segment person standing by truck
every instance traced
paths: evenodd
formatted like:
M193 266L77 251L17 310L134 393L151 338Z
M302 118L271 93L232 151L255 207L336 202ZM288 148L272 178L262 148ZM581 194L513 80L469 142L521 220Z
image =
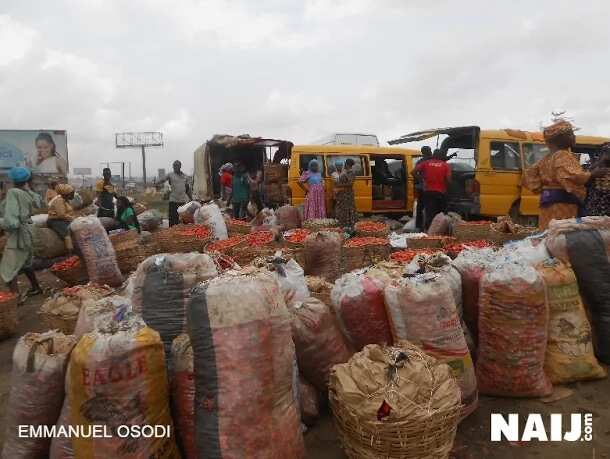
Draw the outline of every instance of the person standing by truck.
M110 168L103 168L103 179L98 181L96 184L96 196L97 194L96 203L98 208L97 217L104 217L115 218L115 207L114 200L116 196L115 188L111 181L112 175Z
M451 180L451 170L445 159L445 155L440 149L436 149L431 159L427 161L418 163L414 171L414 175L418 173L423 181L423 191L425 195L425 229L427 230L435 216L439 213L447 211L447 192L448 186Z
M188 182L188 176L181 171L182 163L177 159L173 164L173 172L170 172L161 183L169 182L171 189L169 197L168 212L169 226L173 226L179 224L178 208L183 205L192 200L192 196L189 183Z
M417 202L416 211L416 228L423 230L425 222L425 201L424 182L420 172L416 172L416 168L412 172L414 179L414 188L416 195ZM432 157L432 149L428 146L423 146L421 149L422 156L418 164L422 164L431 159Z

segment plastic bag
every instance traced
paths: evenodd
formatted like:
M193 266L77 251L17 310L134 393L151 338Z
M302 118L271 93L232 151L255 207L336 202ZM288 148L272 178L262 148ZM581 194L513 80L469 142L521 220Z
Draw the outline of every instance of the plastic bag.
M463 406L462 415L466 416L476 409L478 402L477 383L472 360L456 308L454 294L446 275L435 273L427 273L391 283L385 288L385 301L392 328L392 333L395 341L406 340L418 346L426 353L449 365L461 389L461 398Z
M299 403L301 419L306 426L313 426L320 415L320 404L318 392L315 387L314 387L301 377L299 379Z
M291 309L292 315L292 332L299 368L304 377L309 381L321 392L326 392L330 371L335 364L346 363L353 354L340 330L334 315L327 305L314 298L308 298L307 300Z
M305 278L304 271L298 263L293 259L291 259L286 262L281 262L273 263L273 269L279 283L287 305L291 306L291 305L305 301L310 296L308 287Z
M171 348L173 340L179 335L186 331L186 308L191 296L191 289L201 282L219 275L213 259L207 254L189 253L191 254L163 254L150 257L139 265L134 282L132 299L134 312L141 313L146 324L158 332L164 344L166 361L171 372Z
M479 343L476 373L480 392L489 395L524 397L540 397L548 395L552 392L552 385L544 371L544 365L548 334L548 311L545 300L544 285L540 276L534 268L521 264L509 263L492 269L482 277L480 289Z
M355 351L360 349L369 344L392 344L392 335L384 303L384 283L378 279L363 274L347 273L337 280L331 293L331 297L336 315L340 326Z
M196 429L196 443L198 451L205 457L266 458L302 458L305 454L298 408L293 392L293 368L295 356L290 327L290 317L274 275L266 270L237 272L230 271L205 283L195 289L188 310L188 328L194 355L196 395Z
M340 275L340 271L342 238L340 234L333 232L323 232L312 233L306 239L304 243L304 267L306 275L321 277L332 283Z
M299 212L297 208L289 205L281 206L276 212L277 220L279 226L281 226L283 231L294 229L301 227L301 220Z
M162 222L162 217L158 210L151 209L153 210L148 210L142 213L137 217L142 231L153 231L160 227Z
M123 283L123 277L117 264L115 252L111 242L104 228L100 222L96 217L81 217L76 219L72 222L71 227L77 246L80 248L85 262L89 278L92 283L117 287Z
M550 260L537 266L537 269L544 281L549 311L549 334L545 362L545 371L553 384L561 384L581 380L598 379L606 376L606 372L598 363L594 355L592 342L591 329L581 300L575 275L571 268L556 260Z
M39 214L37 215L33 215L31 218L32 222L35 226L42 227L47 227L48 215L49 214Z
M428 230L428 235L435 236L450 235L451 227L451 218L447 215L443 213L438 213L433 219Z
M211 229L214 239L219 240L224 240L228 238L228 232L225 220L218 206L213 203L202 205L195 213L194 218L195 224L205 225Z
M196 201L192 201L178 207L177 211L179 215L179 216L188 215L192 217L199 208L201 208L201 204Z
M193 357L193 352L188 334L181 334L174 341L172 345L172 353L173 371L171 375L172 412L176 425L176 432L179 446L181 450L183 459L198 459L195 441L195 379Z
M52 439L34 435L23 437L19 436L19 425L53 427L59 418L64 398L64 383L68 358L76 340L74 336L67 336L56 331L51 331L44 333L29 333L18 340L13 355L13 364L10 395L6 409L6 423L7 427L2 454L2 459L35 458L47 457Z
M122 308L114 316L105 318L97 324L97 330L82 337L72 352L67 379L67 395L70 406L70 424L86 427L97 424L104 424L112 438L72 438L75 457L98 458L126 457L138 459L179 457L173 434L173 427L169 404L169 396L162 344L158 333L147 327L141 319L126 308ZM151 438L134 435L121 438L119 428L126 425L142 425L161 426L172 430L159 433Z
M505 257L519 262L523 262L533 266L543 262L549 259L550 255L546 247L543 239L539 238L527 238L523 240L508 242L498 253L498 257Z

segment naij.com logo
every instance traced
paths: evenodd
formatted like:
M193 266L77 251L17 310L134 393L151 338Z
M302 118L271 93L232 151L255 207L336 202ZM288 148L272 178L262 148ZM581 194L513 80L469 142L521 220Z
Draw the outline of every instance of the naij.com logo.
M548 442L560 442L591 441L593 437L593 417L591 413L569 415L569 424L564 427L564 414L552 414L544 416L535 413L527 415L524 420L519 414L513 413L507 415L491 413L491 442L499 442L504 439L513 442L526 442L533 441Z

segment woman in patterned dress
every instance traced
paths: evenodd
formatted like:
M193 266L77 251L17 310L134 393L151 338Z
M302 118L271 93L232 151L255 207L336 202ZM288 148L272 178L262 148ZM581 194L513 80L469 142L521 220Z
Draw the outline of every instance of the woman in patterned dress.
M356 222L356 214L354 193L353 188L353 184L355 177L355 172L353 171L354 159L348 158L345 162L342 173L340 175L338 181L335 185L336 191L335 200L336 198L335 214L340 226L344 228L352 228Z
M306 193L306 197L304 207L304 220L316 219L321 218L326 218L325 191L318 161L314 159L309 162L308 166L308 170L303 173L298 182L301 187Z
M586 195L586 185L591 178L595 178L604 174L604 170L598 169L590 173L583 170L578 160L571 150L575 143L575 137L573 127L568 121L561 120L544 129L543 134L550 153L526 170L524 185L533 192L540 193L540 205L539 228L543 230L547 229L551 220L574 218L584 213L584 202Z

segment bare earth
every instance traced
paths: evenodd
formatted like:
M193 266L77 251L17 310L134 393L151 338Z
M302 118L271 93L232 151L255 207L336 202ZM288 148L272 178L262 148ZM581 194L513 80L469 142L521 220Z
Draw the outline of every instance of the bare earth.
M575 392L567 398L547 404L534 400L482 397L479 409L462 423L459 428L452 457L456 459L519 459L523 458L550 459L587 459L610 458L610 378L601 381L572 384L568 387ZM530 413L541 413L547 420L550 413L564 413L564 419L568 419L571 413L593 413L593 442L579 442L510 444L506 442L493 444L489 441L490 429L490 416L491 412L502 413L519 413L523 415ZM29 331L42 331L47 330L36 314L44 298L38 297L29 300L19 311L19 324L17 336L11 339L0 342L0 447L4 440L5 423L4 414L10 388L10 377L12 352L18 337ZM317 425L309 429L305 436L308 459L345 459L338 443L331 416L327 411ZM41 278L45 287L60 287L59 282L53 276L42 274Z

